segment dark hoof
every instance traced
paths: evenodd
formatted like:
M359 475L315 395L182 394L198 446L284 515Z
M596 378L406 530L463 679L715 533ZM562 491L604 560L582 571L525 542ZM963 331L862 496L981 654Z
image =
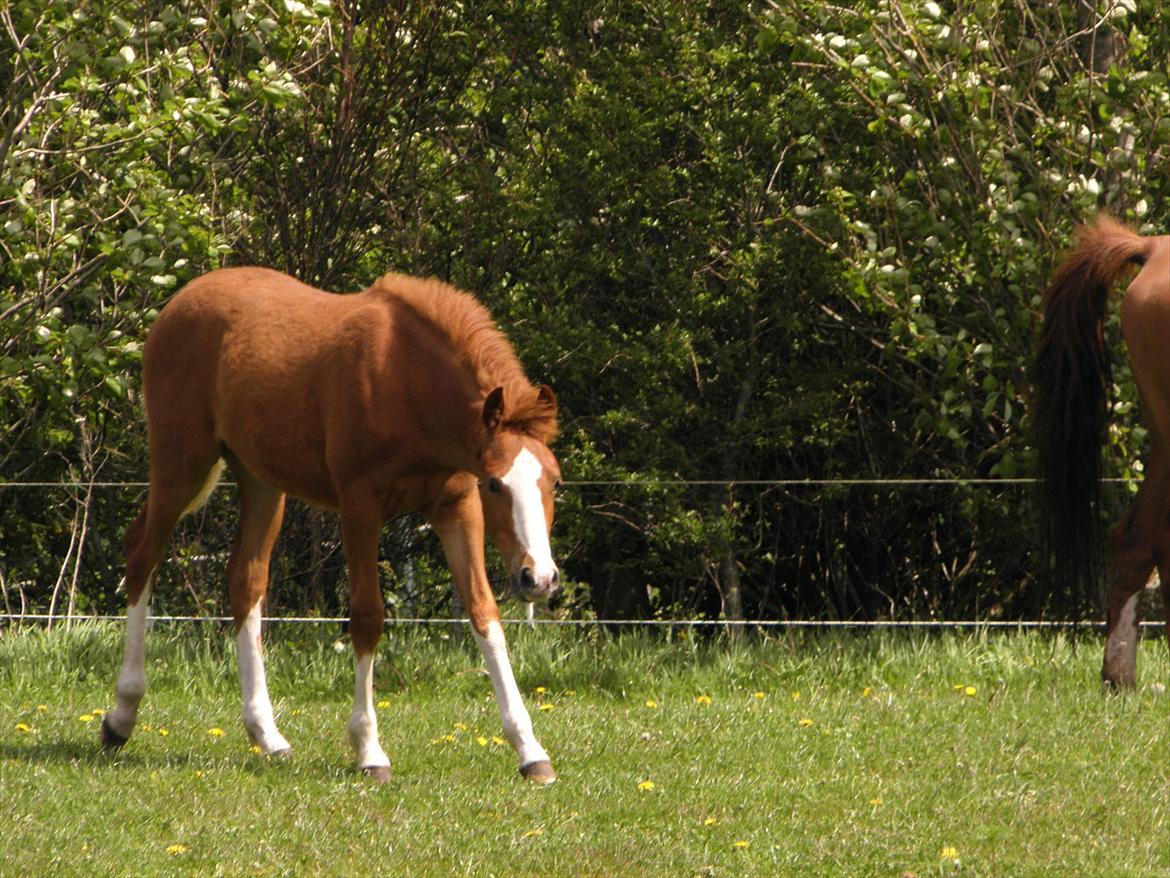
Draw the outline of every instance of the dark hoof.
M128 739L115 732L109 724L107 718L103 717L100 730L100 738L103 749L107 751L115 751L119 749L127 743Z
M542 785L547 785L555 782L557 776L549 761L544 760L540 761L536 761L520 767L519 772L526 780Z
M1132 691L1135 687L1135 679L1132 677L1123 677L1111 678L1103 675L1102 682L1102 688L1107 693L1118 693Z
M390 781L391 771L389 766L368 766L361 769L363 774L380 784Z

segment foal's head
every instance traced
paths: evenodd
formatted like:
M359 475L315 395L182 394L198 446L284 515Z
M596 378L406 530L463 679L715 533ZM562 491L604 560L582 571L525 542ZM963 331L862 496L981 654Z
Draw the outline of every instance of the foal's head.
M549 538L554 514L554 492L560 481L560 468L548 445L556 431L556 399L551 389L544 385L532 389L530 398L508 399L502 386L492 391L485 400L483 412L486 440L482 457L482 472L479 486L487 531L500 550L509 568L513 587L520 598L527 601L545 600L559 588L559 571L552 558Z

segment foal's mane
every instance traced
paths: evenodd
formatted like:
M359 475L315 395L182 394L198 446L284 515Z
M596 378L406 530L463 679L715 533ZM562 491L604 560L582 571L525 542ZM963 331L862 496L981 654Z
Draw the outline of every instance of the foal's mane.
M446 340L452 353L473 372L476 383L484 398L497 387L503 387L505 401L504 426L526 433L546 444L552 443L558 430L555 405L542 399L527 377L510 341L498 328L487 309L473 296L437 279L419 278L391 272L379 278L371 288L390 295L436 329Z

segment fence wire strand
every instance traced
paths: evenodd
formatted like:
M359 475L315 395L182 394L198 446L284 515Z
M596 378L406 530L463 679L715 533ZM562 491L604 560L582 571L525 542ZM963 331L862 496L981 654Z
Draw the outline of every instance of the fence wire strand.
M609 619L501 618L501 623L507 625L566 627L750 628L787 629L952 629L1026 630L1103 629L1106 622L1088 620L1072 622L1039 620L776 620L656 619ZM37 613L0 613L0 620L12 622L120 622L125 620L125 615L72 615ZM384 620L387 626L437 626L470 625L469 617L434 618L388 617ZM263 623L342 625L348 623L348 617L280 616L263 616ZM232 616L150 615L149 623L230 623L235 620ZM1160 628L1164 623L1146 620L1139 623L1143 629Z

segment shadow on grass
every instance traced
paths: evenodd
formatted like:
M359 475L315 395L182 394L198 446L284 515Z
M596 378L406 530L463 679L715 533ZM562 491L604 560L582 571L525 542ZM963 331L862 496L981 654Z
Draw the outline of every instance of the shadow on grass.
M87 739L69 738L54 740L31 740L27 743L8 741L0 742L0 759L42 764L85 763L95 765L114 765L131 761L133 757L129 759L121 754L104 752L95 737L92 741Z
M178 748L172 751L134 750L133 741L117 752L104 751L95 739L64 738L55 740L0 741L0 763L18 763L48 767L85 767L104 772L140 772L145 771L225 768L258 778L266 776L275 777L311 776L328 783L377 786L348 761L314 753L297 752L285 757L271 757L245 751L226 755L209 750Z

